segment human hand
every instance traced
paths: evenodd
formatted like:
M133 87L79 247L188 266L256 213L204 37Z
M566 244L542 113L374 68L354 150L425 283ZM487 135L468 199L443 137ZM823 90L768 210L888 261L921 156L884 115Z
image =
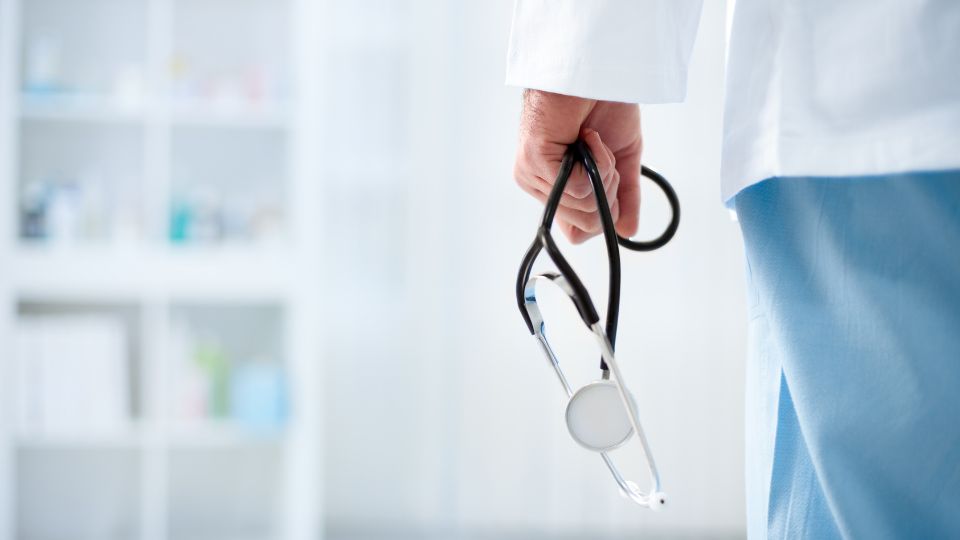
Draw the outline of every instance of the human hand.
M617 232L622 236L631 237L638 229L640 160L642 147L639 106L634 104L594 100L535 90L525 90L520 124L519 144L514 167L515 180L522 189L544 203L554 183L568 145L580 138L584 139L596 160ZM556 216L560 229L572 243L578 244L602 232L596 200L589 180L582 166L577 165L567 183Z

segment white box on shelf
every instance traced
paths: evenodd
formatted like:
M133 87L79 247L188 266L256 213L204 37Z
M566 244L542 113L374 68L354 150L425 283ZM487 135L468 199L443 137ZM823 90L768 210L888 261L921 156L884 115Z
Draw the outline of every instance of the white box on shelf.
M20 432L45 436L112 434L130 426L129 360L126 331L123 322L116 317L91 314L80 315L26 316L17 321L15 332L17 343L14 371L17 375L17 416Z

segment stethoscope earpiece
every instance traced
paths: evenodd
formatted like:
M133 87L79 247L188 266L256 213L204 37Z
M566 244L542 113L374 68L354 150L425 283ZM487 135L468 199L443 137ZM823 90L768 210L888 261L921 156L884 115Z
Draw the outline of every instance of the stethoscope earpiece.
M655 492L650 495L651 501L650 508L654 511L658 512L664 508L667 504L667 498L665 493L661 492Z
M659 512L667 506L667 497L665 493L656 490L649 495L643 495L636 483L632 481L626 481L626 485L630 492L630 494L621 487L620 492L620 496L633 500L642 504L655 512Z

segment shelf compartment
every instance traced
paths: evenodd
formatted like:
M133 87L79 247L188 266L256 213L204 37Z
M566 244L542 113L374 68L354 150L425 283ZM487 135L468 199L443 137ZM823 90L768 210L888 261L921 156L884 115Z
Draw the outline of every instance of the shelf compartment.
M173 54L169 61L172 97L176 100L202 101L215 108L224 109L257 107L289 100L289 3L264 0L173 0Z
M21 141L19 166L19 236L23 241L48 244L83 244L134 243L142 237L143 191L143 130L138 125L74 123L64 123L43 119L21 121Z
M25 540L55 539L102 540L135 538L140 530L139 515L141 486L139 472L141 458L137 451L128 449L76 448L20 448L15 455L17 469L14 499L16 503L17 538Z
M41 96L59 95L63 96L82 95L110 96L125 103L138 103L144 94L147 23L146 18L147 1L91 0L76 2L65 0L31 0L22 2L21 61L21 88L27 94Z
M170 476L169 480L168 529L171 538L275 538L279 536L279 519L281 515L282 465L282 447L274 446L173 449L169 455Z
M16 428L26 441L72 440L91 443L126 438L142 414L142 394L138 381L142 367L140 359L140 313L135 306L122 304L45 302L33 300L21 300L17 307L15 348L11 368L14 375Z
M180 432L180 443L189 443L192 438L202 443L238 440L255 441L272 440L281 436L287 422L289 401L285 355L285 317L283 309L277 304L223 303L176 303L171 310L168 365L171 374L170 413L174 432Z
M211 127L186 126L173 129L173 154L168 233L169 242L177 245L190 244L208 245L222 244L259 245L282 244L287 237L288 207L286 199L288 182L287 137L283 131L267 130L241 130Z

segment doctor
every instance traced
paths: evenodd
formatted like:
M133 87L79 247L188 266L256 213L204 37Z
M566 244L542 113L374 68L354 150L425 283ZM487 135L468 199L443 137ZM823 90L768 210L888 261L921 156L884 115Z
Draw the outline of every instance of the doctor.
M738 0L730 44L721 176L723 201L737 211L746 249L750 313L747 400L747 517L749 538L960 538L960 3L955 0ZM566 145L582 136L597 157L619 233L630 236L638 229L638 179L642 145L638 104L678 102L684 99L687 67L701 8L700 0L516 0L508 57L507 84L526 88L514 175L522 190L543 201L549 191ZM582 169L568 184L558 216L559 226L572 242L579 243L601 232L595 202Z

